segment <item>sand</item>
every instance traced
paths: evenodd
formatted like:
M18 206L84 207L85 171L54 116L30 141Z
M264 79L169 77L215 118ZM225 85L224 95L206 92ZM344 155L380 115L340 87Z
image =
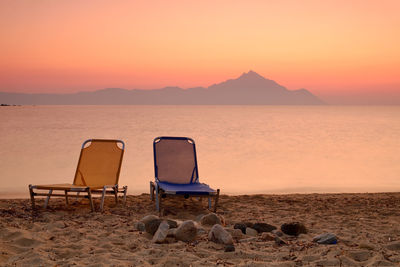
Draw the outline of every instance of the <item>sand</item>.
M231 227L238 222L265 222L280 227L283 223L296 221L301 222L307 227L308 233L294 237L286 235L280 237L288 243L280 246L274 241L263 241L258 237L246 242L235 241L235 252L225 252L223 244L217 244L207 240L207 234L201 235L193 242L185 243L180 241L164 244L151 243L151 236L135 229L134 224L147 214L157 214L148 194L137 196L128 196L126 206L114 203L112 198L107 198L104 212L90 212L90 208L85 199L71 204L67 207L63 199L51 199L49 207L46 211L41 207L32 215L29 199L0 200L0 266L124 266L253 266L400 266L400 193L378 193L376 194L317 194L221 196L217 213L223 216L227 227ZM205 200L202 204L192 199L181 201L176 199L165 201L163 217L180 221L187 220L195 220L198 215L208 213ZM312 242L313 236L329 232L336 234L339 241L334 245L323 245ZM42 205L44 200L39 200L37 204ZM100 203L97 199L96 203L97 209Z

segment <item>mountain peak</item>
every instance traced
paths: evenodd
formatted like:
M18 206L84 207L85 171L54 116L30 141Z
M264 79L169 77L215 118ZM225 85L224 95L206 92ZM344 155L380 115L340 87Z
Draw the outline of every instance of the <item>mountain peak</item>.
M265 78L257 73L251 70L246 73L245 72L238 78L241 79L260 79L265 80Z

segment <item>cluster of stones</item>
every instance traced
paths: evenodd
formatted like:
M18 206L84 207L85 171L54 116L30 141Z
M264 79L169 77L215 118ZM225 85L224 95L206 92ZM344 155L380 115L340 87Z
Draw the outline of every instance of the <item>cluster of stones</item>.
M307 229L302 223L296 222L282 224L279 231L275 226L265 223L257 223L243 222L234 224L233 228L223 227L225 220L223 216L212 213L200 216L194 221L190 220L184 221L178 224L175 220L161 219L154 215L148 215L144 217L135 225L136 229L142 232L146 232L152 236L152 242L157 243L164 243L177 241L190 242L195 240L198 236L207 234L208 240L217 243L225 245L225 252L235 251L234 242L246 242L259 240L266 241L274 241L278 245L285 245L288 243L282 237L285 235L296 236L307 233ZM330 233L326 233L315 237L313 241L322 244L336 244L337 240L336 236Z

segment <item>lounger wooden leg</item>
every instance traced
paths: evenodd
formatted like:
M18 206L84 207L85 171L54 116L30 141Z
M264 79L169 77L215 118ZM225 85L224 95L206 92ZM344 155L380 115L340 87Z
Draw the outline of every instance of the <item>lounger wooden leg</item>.
M100 211L103 212L104 202L106 191L106 187L103 187L102 195L101 198Z
M68 192L69 191L65 190L65 195L66 205L68 206L69 205L68 196Z
M114 188L115 201L117 205L118 202L118 186L117 184Z
M219 198L220 190L221 189L217 189L217 195L215 197L214 210L214 214L216 212Z
M33 210L35 209L35 205L34 194L32 185L29 185L29 189L31 201L32 209Z
M44 208L46 209L48 205L48 203L50 199L50 197L53 191L53 189L50 189L47 197L45 201Z
M94 207L92 197L90 188L88 188L87 191L88 196L91 208L91 211L94 212Z
M123 197L124 205L126 205L126 201L127 189L129 187L125 186L123 187L124 191L124 196Z

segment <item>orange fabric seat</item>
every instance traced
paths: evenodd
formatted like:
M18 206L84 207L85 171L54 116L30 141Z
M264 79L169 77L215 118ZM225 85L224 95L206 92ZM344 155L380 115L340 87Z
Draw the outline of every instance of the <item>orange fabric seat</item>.
M124 197L124 203L126 200L127 186L120 188L118 186L119 177L125 146L124 142L120 140L94 139L89 139L83 143L74 179L72 184L65 183L61 184L33 185L29 185L31 200L33 210L35 207L35 196L47 196L45 207L46 207L51 196L62 196L66 198L67 205L69 196L88 198L93 211L94 209L92 198L92 193L97 194L102 194L101 201L101 210L103 210L104 198L107 194L113 194L117 203L118 199L118 193L123 193ZM53 191L64 191L64 194L53 194ZM36 190L49 190L49 193L38 192ZM79 196L80 192L86 192L88 195ZM70 193L79 193L75 195L71 195Z

